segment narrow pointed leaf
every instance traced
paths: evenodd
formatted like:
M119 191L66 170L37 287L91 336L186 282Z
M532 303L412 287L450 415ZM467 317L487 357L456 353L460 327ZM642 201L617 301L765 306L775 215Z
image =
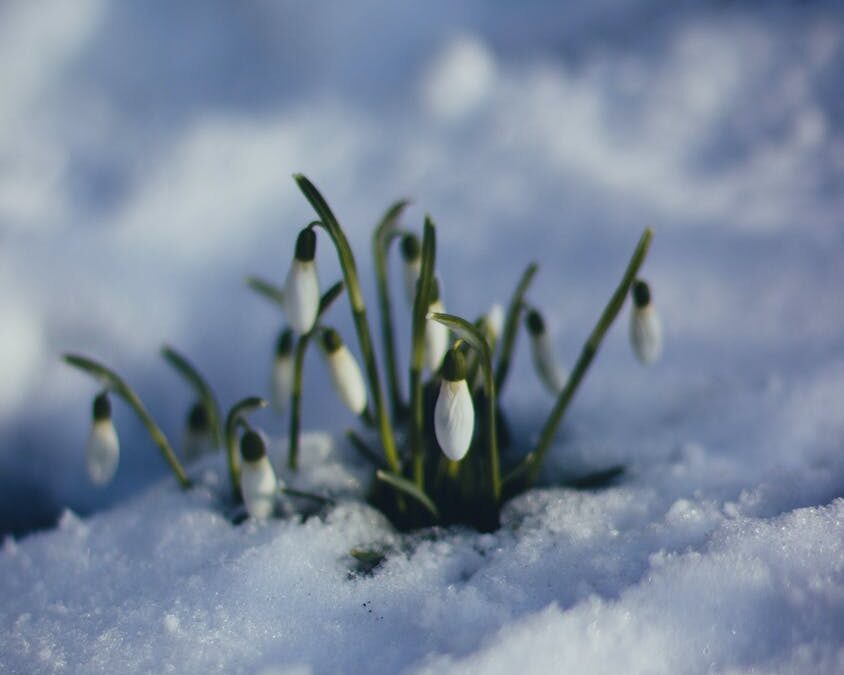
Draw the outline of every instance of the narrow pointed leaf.
M247 286L260 295L284 309L284 301L283 290L270 282L258 277L254 277L250 276L245 279Z
M520 324L520 317L523 306L524 296L538 269L537 263L531 263L525 270L520 279L509 303L499 350L495 373L496 391L501 392L509 371L510 362Z
M410 497L419 503L424 507L437 519L439 519L439 513L437 507L429 497L421 490L416 487L413 483L394 473L382 470L377 470L376 475L377 479L389 485L398 491Z

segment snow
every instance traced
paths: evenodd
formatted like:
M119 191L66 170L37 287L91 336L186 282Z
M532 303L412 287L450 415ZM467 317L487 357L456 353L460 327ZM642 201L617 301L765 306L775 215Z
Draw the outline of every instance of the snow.
M325 3L318 6L212 3L193 13L166 2L6 2L0 8L0 531L6 533L0 554L0 668L3 672L484 673L608 672L831 673L844 671L844 457L841 227L844 210L844 14L837 3L680 3L655 0L559 3ZM543 470L543 486L508 503L500 530L487 535L455 527L401 535L361 499L371 478L367 465L342 441L355 419L336 399L316 351L306 358L302 470L294 476L284 466L287 424L266 411L251 418L271 437L270 456L286 485L334 494L331 508L289 498L283 518L256 524L228 511L224 462L213 456L190 468L199 486L181 493L130 411L114 403L122 461L113 484L97 489L85 477L84 448L95 384L58 361L66 350L95 355L127 377L171 439L179 440L191 395L156 354L165 341L192 358L226 404L267 390L280 313L242 284L250 273L283 283L297 233L313 216L289 176L304 172L327 195L356 252L374 329L374 292L368 258L370 229L393 199L412 197L404 224L418 230L425 212L438 224L438 268L448 310L474 318L508 296L529 261L541 265L528 299L541 309L560 365L569 370L644 226L654 227L654 244L644 268L665 331L663 359L647 370L631 356L624 309L578 393ZM520 449L528 445L552 404L532 370L523 334L503 402ZM562 478L619 463L628 469L616 486L593 493L557 487ZM341 277L327 238L319 236L317 259L323 288ZM327 317L357 354L349 310L341 299ZM407 332L397 259L393 260L395 314ZM349 553L354 549L385 555L372 570Z

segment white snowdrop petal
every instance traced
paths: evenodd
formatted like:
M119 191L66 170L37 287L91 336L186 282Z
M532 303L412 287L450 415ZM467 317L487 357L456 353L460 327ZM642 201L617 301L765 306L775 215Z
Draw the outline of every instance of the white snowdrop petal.
M273 515L278 494L279 485L274 471L267 457L263 456L255 462L245 461L242 464L240 477L241 489L245 505L250 516L255 519L266 519Z
M292 395L294 366L293 359L289 357L276 357L273 363L270 388L273 407L278 413L282 413L287 407Z
M435 434L440 447L448 458L455 461L461 460L467 453L471 443L474 427L474 409L471 397L465 379L454 382L443 380L440 389L434 412Z
M449 330L445 325L427 318L425 328L425 351L424 353L425 365L433 374L437 372L449 347ZM429 306L429 313L442 313L445 311L441 301L436 301Z
M553 395L559 394L565 384L566 376L557 363L546 334L542 333L538 335L532 335L530 341L532 359L537 373L546 389Z
M651 365L659 358L662 348L662 331L660 319L652 304L641 308L634 307L631 315L630 328L630 339L635 354L638 360L645 365Z
M417 258L410 262L404 261L403 270L405 292L408 304L412 309L415 298L417 283L420 275L421 267L421 259Z
M356 360L345 345L341 345L337 350L327 355L329 371L333 385L343 403L355 414L362 414L366 408L367 400L366 388L361 370Z
M86 449L86 460L87 470L90 480L97 485L107 484L114 477L119 461L119 442L116 431L110 418L95 421L90 434Z
M284 289L284 309L288 321L294 330L301 334L307 333L313 326L316 319L320 300L318 280L315 263L311 261L304 262L294 258L287 277Z
M490 309L486 315L485 320L493 336L497 340L502 331L504 322L504 309L500 303L495 303Z

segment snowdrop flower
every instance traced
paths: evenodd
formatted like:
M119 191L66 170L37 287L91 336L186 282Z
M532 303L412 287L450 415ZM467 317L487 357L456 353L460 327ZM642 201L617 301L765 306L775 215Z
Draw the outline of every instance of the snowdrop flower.
M243 460L240 476L240 485L243 499L250 517L257 519L265 519L270 517L274 514L279 485L275 473L266 454L265 444L261 436L256 431L249 429L241 437L240 450Z
M466 368L465 357L458 348L452 348L446 352L443 364L441 385L434 412L435 433L439 446L450 460L460 461L467 453L471 442L474 428L474 409L472 400L466 381Z
M484 334L491 349L494 348L495 344L503 329L504 317L504 310L500 303L495 303L486 314L481 317L480 322L480 327Z
M102 392L95 399L93 405L93 423L86 449L86 458L87 470L90 480L97 485L107 484L115 474L119 459L119 441L111 417L111 406L106 392Z
M205 408L200 402L196 402L191 408L188 414L187 423L183 443L183 453L186 461L194 461L208 451L211 446L211 439L209 421Z
M291 330L286 329L279 336L277 341L271 379L271 390L273 406L278 413L282 413L285 409L292 396L294 367L293 358L293 335Z
M322 333L321 342L334 388L343 403L355 414L360 415L364 413L367 403L367 395L364 380L359 365L343 342L337 331L329 328Z
M425 349L424 356L426 367L433 373L437 372L448 349L449 337L449 331L448 326L427 318L425 328L424 345ZM428 308L428 313L444 313L445 309L439 297L439 282L434 278L432 286L432 299Z
M544 321L540 313L532 308L527 314L526 323L530 339L530 346L533 363L538 376L548 391L554 395L558 395L565 384L565 376L557 364L548 339Z
M311 330L316 319L320 300L318 279L314 260L316 248L316 233L309 227L301 231L297 239L295 253L286 281L283 292L285 312L289 323L298 333L303 334Z
M414 303L417 286L417 282L421 271L421 249L419 241L415 234L410 233L403 235L400 246L402 256L404 263L403 268L405 292L407 297L408 305L412 308Z
M657 360L661 352L662 344L662 332L660 319L653 306L649 286L645 281L637 279L632 286L633 306L630 324L630 339L635 355L642 364L651 365Z

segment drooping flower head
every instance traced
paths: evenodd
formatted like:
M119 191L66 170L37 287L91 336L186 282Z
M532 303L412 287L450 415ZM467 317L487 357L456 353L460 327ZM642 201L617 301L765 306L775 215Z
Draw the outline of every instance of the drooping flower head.
M198 401L191 406L188 414L183 443L183 453L186 460L192 462L210 450L211 444L210 424L205 406Z
M240 483L241 491L245 505L250 516L255 519L265 519L270 517L274 514L279 487L275 473L267 457L264 440L258 432L249 429L242 436L240 442L240 452L243 460L240 476Z
M360 415L364 413L367 403L367 395L366 388L361 370L356 360L343 342L338 332L328 327L322 333L321 338L322 350L326 360L333 386L342 402L355 414Z
M307 333L313 326L317 316L319 304L319 286L315 263L316 241L316 234L311 226L302 230L297 237L295 253L286 281L283 293L285 313L289 323L295 331L301 334Z
M294 362L293 355L294 343L293 332L289 329L284 329L277 339L271 377L271 396L274 409L280 413L285 410L291 398L293 386Z
M442 364L444 356L448 350L449 340L449 330L447 326L431 319L426 319L424 342L425 349L424 354L425 365L431 373L436 373ZM445 309L440 298L440 288L438 278L433 278L431 286L431 295L428 308L428 313L444 313Z
M412 233L407 233L401 238L400 248L403 261L403 274L405 291L408 304L412 309L413 306L417 287L417 283L421 270L421 247L418 239L416 235Z
M649 285L644 280L636 279L632 286L633 307L630 323L630 339L633 350L638 360L645 365L651 365L659 358L662 348L662 333L661 322L652 302L652 297Z
M548 338L544 320L539 311L531 308L526 315L526 325L530 339L530 348L534 367L541 381L549 392L554 395L559 394L565 383L565 377L554 356Z
M448 458L454 461L460 461L469 450L474 429L474 407L466 380L467 368L464 355L460 349L456 347L448 350L444 358L441 371L442 379L434 413L435 436L440 447Z
M86 466L90 480L97 485L107 484L114 477L119 461L119 440L111 418L111 405L106 392L102 392L94 399L92 414L92 426L86 448Z

